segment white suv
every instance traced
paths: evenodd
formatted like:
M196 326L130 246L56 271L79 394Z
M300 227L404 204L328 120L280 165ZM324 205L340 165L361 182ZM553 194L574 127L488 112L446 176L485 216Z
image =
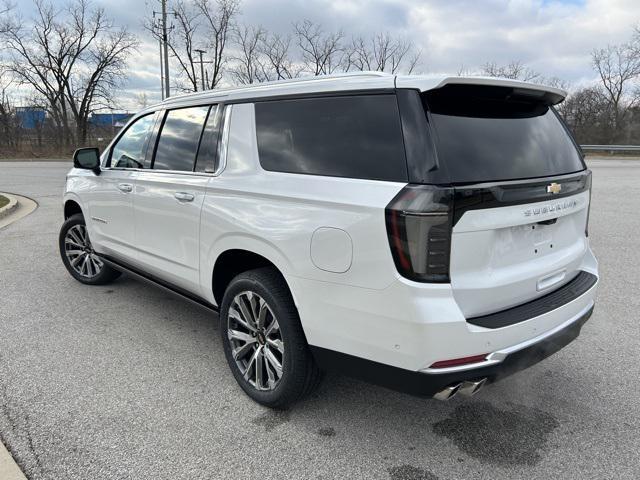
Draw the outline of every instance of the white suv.
M84 284L105 284L126 270L218 311L222 341L233 376L248 395L266 406L285 407L308 393L319 383L322 371L332 370L418 395L446 399L457 393L472 395L484 384L536 363L573 340L593 310L598 273L587 235L591 181L580 151L553 107L564 99L565 91L516 81L486 78L402 76L366 73L280 82L174 97L136 114L101 156L93 149L77 150L64 194L64 221L59 242L62 260L73 277Z

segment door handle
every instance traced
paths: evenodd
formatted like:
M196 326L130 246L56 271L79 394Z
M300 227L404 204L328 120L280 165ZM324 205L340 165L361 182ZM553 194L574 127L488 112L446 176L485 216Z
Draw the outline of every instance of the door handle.
M194 200L194 195L190 193L184 192L176 192L175 194L174 192L174 197L178 200L182 202L190 202Z
M131 184L126 183L122 183L117 185L118 189L123 192L128 193L132 192L133 188L133 185Z

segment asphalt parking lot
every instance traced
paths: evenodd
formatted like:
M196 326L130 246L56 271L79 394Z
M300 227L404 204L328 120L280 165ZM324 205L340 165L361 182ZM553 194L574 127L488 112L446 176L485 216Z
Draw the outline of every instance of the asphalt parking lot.
M62 220L61 195L69 163L0 163L0 190L27 196L39 203L37 211L0 231L0 437L30 479L102 478L165 479L192 478L352 478L401 480L543 478L616 479L640 477L640 223L640 160L593 160L594 182L590 228L591 243L600 263L601 283L595 312L578 340L554 356L518 375L486 388L473 399L454 399L447 403L419 399L337 376L328 376L316 395L287 412L274 412L257 405L242 393L227 368L218 335L217 316L154 287L125 277L106 287L87 287L76 282L66 273L57 253L57 233Z

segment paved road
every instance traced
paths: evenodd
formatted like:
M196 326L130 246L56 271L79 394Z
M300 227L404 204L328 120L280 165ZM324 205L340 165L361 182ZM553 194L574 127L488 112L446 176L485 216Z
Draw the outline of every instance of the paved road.
M422 400L337 376L328 377L316 395L290 411L277 414L253 403L242 393L227 370L217 332L216 316L148 285L125 278L107 287L81 286L66 273L58 257L56 239L62 215L60 197L67 165L51 163L0 163L0 190L31 196L41 205L33 214L0 231L0 435L31 479L102 478L168 479L189 478L364 478L369 479L640 478L640 295L639 251L640 219L640 161L593 161L594 183L590 236L601 265L602 282L596 312L576 343L520 375L491 386L471 400L455 399L448 403Z

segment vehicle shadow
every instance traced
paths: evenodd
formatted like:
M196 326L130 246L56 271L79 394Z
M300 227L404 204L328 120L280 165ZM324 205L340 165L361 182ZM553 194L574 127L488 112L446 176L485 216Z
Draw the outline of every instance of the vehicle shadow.
M126 289L132 296L131 301L145 304L145 314L139 319L164 332L164 337L176 347L186 345L193 349L193 361L204 362L194 369L199 372L206 372L206 378L202 379L203 394L221 400L227 408L233 409L242 404L242 410L252 412L251 428L261 427L266 435L278 435L289 429L307 432L318 441L341 442L373 453L383 442L390 451L403 450L411 457L420 458L435 449L453 455L499 466L534 466L542 459L554 432L561 424L556 412L539 406L562 396L562 390L570 379L559 377L547 364L539 365L499 383L487 386L473 398L457 397L447 402L414 397L332 373L326 374L321 386L311 396L285 411L269 410L251 401L236 384L229 371L222 349L217 314L154 287L124 277L113 287ZM398 478L431 478L425 473L415 477L414 464L401 463L397 465Z

